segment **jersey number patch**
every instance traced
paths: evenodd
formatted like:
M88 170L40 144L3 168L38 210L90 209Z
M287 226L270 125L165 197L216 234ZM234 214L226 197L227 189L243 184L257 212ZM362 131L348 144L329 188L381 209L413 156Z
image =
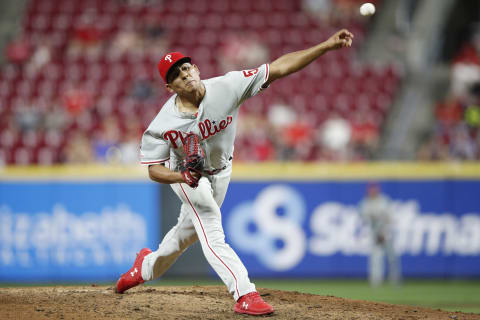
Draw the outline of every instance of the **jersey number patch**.
M244 72L243 73L245 77L249 77L254 75L258 73L258 68L255 69L247 70L242 71Z

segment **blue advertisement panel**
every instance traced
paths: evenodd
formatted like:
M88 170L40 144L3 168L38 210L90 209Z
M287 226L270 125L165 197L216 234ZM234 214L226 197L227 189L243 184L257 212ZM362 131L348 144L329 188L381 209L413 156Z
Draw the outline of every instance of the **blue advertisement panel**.
M86 280L116 280L119 275L130 268L138 251L144 247L154 247L158 245L159 233L159 191L158 184L143 182L122 181L106 182L78 182L52 181L30 182L4 182L0 182L0 282Z
M227 240L239 255L252 276L270 277L319 276L364 277L367 273L368 256L372 246L371 231L359 214L359 203L365 195L367 182L363 181L283 182L238 182L232 182L222 208L223 221ZM406 276L425 277L480 276L480 180L434 180L412 181L385 180L380 182L382 190L390 198L389 207L394 219L393 241L395 250L401 257L402 274Z

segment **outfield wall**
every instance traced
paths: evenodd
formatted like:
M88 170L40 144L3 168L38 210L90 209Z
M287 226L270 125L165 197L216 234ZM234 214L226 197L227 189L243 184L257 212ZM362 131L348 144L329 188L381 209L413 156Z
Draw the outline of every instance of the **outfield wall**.
M239 255L253 277L362 277L366 275L369 244L368 231L359 218L357 206L364 194L366 183L372 180L380 181L385 193L391 197L396 219L395 245L402 258L403 276L430 277L480 277L480 164L408 164L388 163L366 164L268 164L236 165L230 187L222 209L226 239ZM145 245L155 249L160 238L174 222L179 201L160 196L169 190L149 181L144 167L90 167L7 167L0 171L0 282L19 281L114 280L122 272L129 268L137 250ZM196 263L198 255L188 255L178 265L189 266L183 269L196 275L210 273L205 263Z

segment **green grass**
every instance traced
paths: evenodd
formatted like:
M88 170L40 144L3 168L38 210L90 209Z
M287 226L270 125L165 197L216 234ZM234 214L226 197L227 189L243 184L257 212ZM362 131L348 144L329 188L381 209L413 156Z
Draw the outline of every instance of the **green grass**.
M311 279L301 280L279 279L259 280L253 279L257 287L262 287L283 290L324 295L329 295L358 300L363 300L426 307L451 311L458 311L476 313L480 313L480 280L457 280L453 281L429 280L410 280L397 287L386 285L376 288L371 288L366 281L356 280L323 280ZM187 285L222 285L220 281L205 279L201 280L195 279L165 279L154 284L164 286Z

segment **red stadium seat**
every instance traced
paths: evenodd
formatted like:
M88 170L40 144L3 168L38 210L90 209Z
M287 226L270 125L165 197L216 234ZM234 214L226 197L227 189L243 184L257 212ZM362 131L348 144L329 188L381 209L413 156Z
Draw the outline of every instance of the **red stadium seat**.
M19 147L21 148L15 148L13 152L13 160L14 164L19 165L28 165L32 163L33 163L33 153L32 149L23 147Z
M191 55L202 71L202 77L210 77L222 74L217 48L223 44L227 32L243 34L252 33L269 49L271 61L285 53L316 44L326 39L336 31L336 27L323 25L301 10L300 2L287 0L185 0L165 1L153 4L131 6L126 3L112 0L56 1L46 0L30 0L22 25L27 39L35 47L47 38L51 49L51 60L37 74L23 72L21 67L11 64L1 67L0 78L1 117L9 110L16 110L30 101L45 101L50 105L61 103L65 91L74 88L87 90L91 96L92 109L86 111L89 115L78 116L86 123L75 122L66 132L46 128L45 136L39 132L19 141L14 132L5 134L3 127L0 136L4 161L25 164L34 162L48 164L60 161L59 153L70 133L87 127L94 132L103 117L114 114L120 117L120 128L124 128L132 114L140 116L143 127L148 124L169 95L164 89L155 67L156 61L168 50L181 51ZM397 89L401 75L394 66L361 68L352 62L356 51L364 36L364 24L352 21L342 21L355 35L354 48L323 56L304 70L276 82L261 94L245 103L241 112L263 116L277 99L282 98L300 112L310 115L312 123L319 125L332 112L348 115L355 110L368 113L381 124ZM152 51L129 52L118 54L112 49L112 41L123 26L132 25L141 39L136 45L145 41L143 30L143 21L159 21L166 30L167 48L158 48L158 52ZM98 55L88 54L81 50L75 55L71 54L72 31L80 23L87 12L93 16L97 26L103 32ZM155 83L156 90L153 97L141 102L131 97L133 83L140 78L145 78ZM313 159L315 154L322 154L313 146L308 146L301 155L301 159ZM6 143L12 146L2 144L3 135Z

